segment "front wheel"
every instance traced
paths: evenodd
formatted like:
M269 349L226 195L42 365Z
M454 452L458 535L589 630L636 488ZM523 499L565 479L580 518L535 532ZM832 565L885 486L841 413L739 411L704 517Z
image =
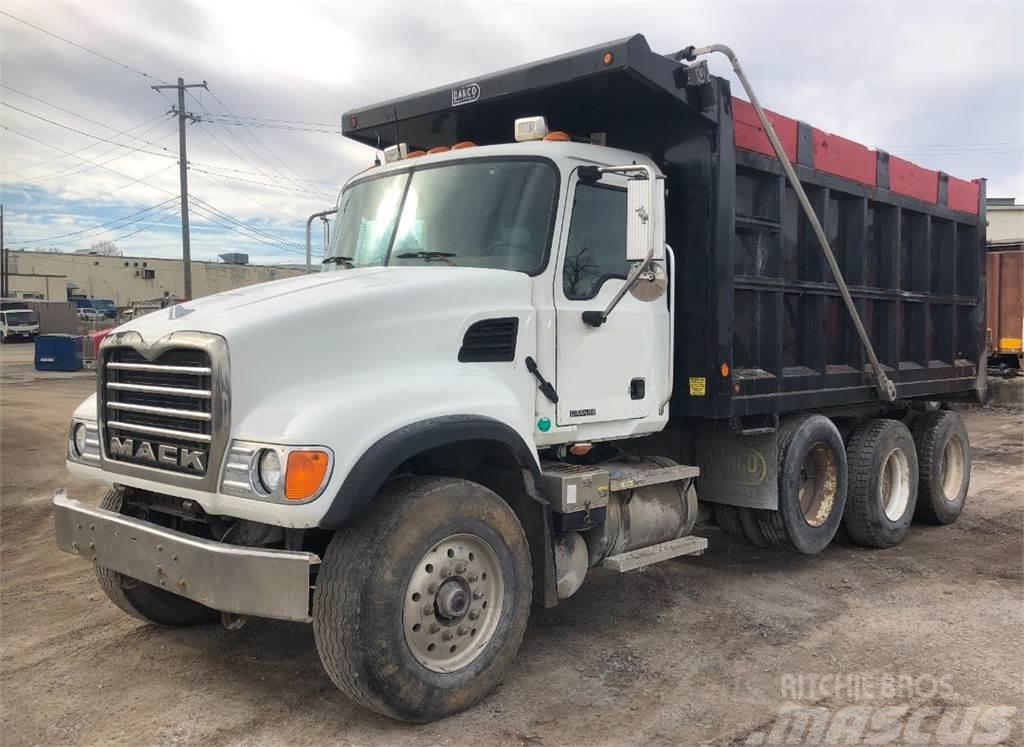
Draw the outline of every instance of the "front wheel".
M185 627L209 623L218 619L218 612L196 602L106 568L96 565L95 572L100 587L111 602L125 613L145 622L166 627ZM123 489L111 489L101 502L101 509L125 514Z
M316 583L313 603L314 633L321 661L334 683L357 702L387 716L413 722L432 721L462 711L479 701L500 683L510 668L526 628L532 593L531 565L527 541L516 515L499 496L478 484L454 478L422 477L394 481L370 504L368 517L358 525L337 531L325 553Z

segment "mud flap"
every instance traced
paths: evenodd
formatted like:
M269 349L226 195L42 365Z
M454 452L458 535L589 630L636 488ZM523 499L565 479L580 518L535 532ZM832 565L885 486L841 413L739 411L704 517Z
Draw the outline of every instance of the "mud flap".
M753 435L738 435L726 421L713 421L705 424L696 440L696 448L702 473L697 480L699 500L753 508L776 510L778 505L778 460L777 437L775 431Z

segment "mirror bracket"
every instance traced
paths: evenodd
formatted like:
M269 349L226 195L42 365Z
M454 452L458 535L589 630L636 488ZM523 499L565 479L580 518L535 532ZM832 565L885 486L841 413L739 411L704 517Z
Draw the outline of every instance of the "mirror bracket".
M635 265L627 277L626 281L603 311L585 311L582 315L582 321L589 326L596 328L602 326L623 297L639 282L647 268L654 260L653 246L646 258Z

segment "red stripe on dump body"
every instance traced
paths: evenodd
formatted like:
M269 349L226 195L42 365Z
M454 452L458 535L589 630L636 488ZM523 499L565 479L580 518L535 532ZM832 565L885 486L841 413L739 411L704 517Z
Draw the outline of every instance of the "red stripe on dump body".
M923 168L903 159L890 155L889 164L890 190L894 192L932 203L937 202L938 190L938 172Z
M948 180L948 207L954 210L977 215L979 208L979 184L950 176Z
M736 147L772 156L775 154L761 126L753 107L749 102L733 97L734 141ZM765 110L766 115L776 132L785 153L791 162L797 162L797 121L770 111Z
M819 170L872 186L876 185L876 168L877 154L861 144L834 134L824 132L815 128L813 134L814 168Z

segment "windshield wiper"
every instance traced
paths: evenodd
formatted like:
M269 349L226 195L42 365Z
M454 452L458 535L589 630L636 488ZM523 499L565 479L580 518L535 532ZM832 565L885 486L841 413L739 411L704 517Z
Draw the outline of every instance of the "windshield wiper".
M456 266L458 265L449 258L457 256L455 253L430 251L419 251L415 252L409 252L396 255L398 259L423 259L429 261L433 259L439 259L444 261L451 266Z
M333 263L346 265L349 269L353 268L353 258L345 256L336 255L327 257L322 260L322 264L331 264Z

